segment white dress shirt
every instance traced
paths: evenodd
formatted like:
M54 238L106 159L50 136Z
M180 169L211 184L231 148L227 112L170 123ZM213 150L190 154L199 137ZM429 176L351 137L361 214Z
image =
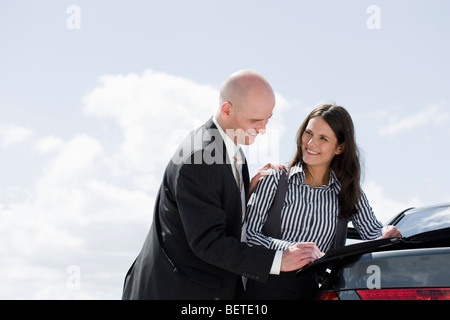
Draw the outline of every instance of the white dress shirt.
M232 139L227 135L221 127L216 120L214 116L213 117L213 121L217 128L221 136L224 141L227 152L228 158L232 160L234 156L239 150L241 148L239 144L236 145ZM280 273L282 256L283 251L281 250L277 250L272 267L270 273L270 274L277 275ZM234 166L232 166L235 179L236 179L237 175L236 170Z

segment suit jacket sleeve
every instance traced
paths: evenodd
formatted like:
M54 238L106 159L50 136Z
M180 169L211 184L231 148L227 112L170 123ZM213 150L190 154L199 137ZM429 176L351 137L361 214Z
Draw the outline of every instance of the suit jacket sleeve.
M223 164L202 164L184 164L179 169L175 187L177 204L180 215L190 248L200 259L236 274L248 276L263 282L267 280L274 257L275 251L256 246L252 247L239 241L240 227L240 211L228 212L224 210L223 198L224 188L235 188L235 182L229 169ZM234 234L225 226L230 224L230 220L239 221L236 225ZM196 158L194 153L191 159ZM234 201L240 201L239 197Z

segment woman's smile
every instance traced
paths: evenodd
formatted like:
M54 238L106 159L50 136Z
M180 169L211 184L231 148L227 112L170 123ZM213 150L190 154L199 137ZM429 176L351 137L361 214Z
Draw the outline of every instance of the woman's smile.
M315 152L311 150L308 148L306 148L307 153L313 155L318 155L321 153L319 152Z

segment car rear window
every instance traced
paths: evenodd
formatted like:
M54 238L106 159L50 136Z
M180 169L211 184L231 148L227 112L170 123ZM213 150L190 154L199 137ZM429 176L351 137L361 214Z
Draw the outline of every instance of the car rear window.
M397 228L401 231L402 235L406 237L414 235L419 233L450 227L450 206L437 206L439 207L427 208L413 209L406 212L404 216L396 224Z

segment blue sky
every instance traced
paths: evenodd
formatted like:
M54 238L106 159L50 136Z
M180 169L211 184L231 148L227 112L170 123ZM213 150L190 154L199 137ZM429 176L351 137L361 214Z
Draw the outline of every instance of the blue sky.
M125 274L140 249L150 224L154 200L165 165L182 136L208 119L216 111L218 88L226 75L243 68L255 69L267 77L277 94L277 105L266 135L258 138L257 144L245 150L253 171L270 160L285 163L293 155L296 131L310 110L321 102L332 101L347 108L353 117L358 142L364 157L365 176L363 187L377 216L384 222L394 214L408 207L448 202L450 115L449 19L450 4L447 0L415 1L330 1L136 1L77 0L65 1L19 1L5 0L0 3L0 205L0 284L0 299L119 299Z

